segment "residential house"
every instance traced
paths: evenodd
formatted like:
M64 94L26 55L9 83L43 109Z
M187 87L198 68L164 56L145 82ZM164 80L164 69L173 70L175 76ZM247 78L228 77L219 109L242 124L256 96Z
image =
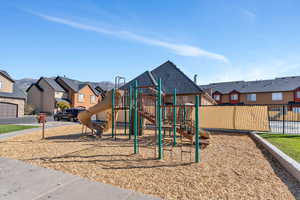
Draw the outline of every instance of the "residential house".
M224 105L231 104L288 104L297 106L299 104L300 106L300 76L295 76L291 77L285 77L272 79L268 80L248 81L223 82L219 83L214 83L207 85L202 85L200 86L203 90L210 91L212 96L218 104Z
M96 104L101 97L99 95L100 93L101 92L94 87L100 87L88 82L83 82L59 76L55 79L58 84L60 84L62 88L67 91L68 95L68 99L69 99L71 103L71 107L78 108L87 108Z
M75 108L87 108L94 105L98 102L102 90L96 83L82 82L64 77L59 76L55 78L48 78L42 77L35 83L30 86L27 90L28 97L27 100L28 104L33 104L38 112L54 113L58 111L57 104L59 102L64 101L70 104L70 107Z
M57 103L61 101L64 101L69 102L68 98L67 93L55 80L54 78L50 78L42 77L35 83L34 83L26 90L27 94L27 103L34 106L35 110L38 112L55 113L57 110Z
M18 88L15 84L15 82L11 77L6 71L0 70L0 118L9 118L22 117L24 114L24 108L25 104L26 96L22 90Z
M177 100L177 104L191 103L195 104L195 95L199 95L201 98L201 105L211 105L216 103L213 98L205 92L193 81L186 75L174 64L170 61L168 61L151 71L146 71L129 82L120 88L123 89L127 89L134 84L135 81L137 80L139 86L158 86L158 80L161 79L162 85L162 90L165 95L165 102L171 104L173 101L174 90L176 87Z

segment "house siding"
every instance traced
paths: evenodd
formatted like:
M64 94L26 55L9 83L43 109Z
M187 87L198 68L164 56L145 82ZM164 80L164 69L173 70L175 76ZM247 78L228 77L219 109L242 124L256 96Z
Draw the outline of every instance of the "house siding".
M4 76L0 73L0 82L2 82L2 88L0 88L0 92L4 92L11 93L13 92L13 85L14 83L10 80L9 80Z
M54 113L55 107L55 100L54 95L55 97L55 92L53 88L51 88L47 82L43 79L39 82L40 87L43 88L44 92L42 94L42 107L41 112Z
M34 106L36 111L38 112L42 110L42 93L37 87L33 85L27 92L27 103Z
M279 101L273 101L272 98L272 93L274 93L275 92L270 92L252 93L243 93L239 94L240 99L239 100L240 103L248 104L252 105L257 104L286 104L290 102L295 101L295 98L294 91L289 91L287 92L282 92L283 96L283 100ZM230 95L228 94L225 94L221 95L221 103L223 104L227 103L230 103ZM248 101L247 99L247 95L249 94L256 94L256 101Z
M88 108L96 104L97 104L98 100L98 98L94 93L91 88L87 85L86 86L82 88L79 92L73 94L73 101L72 101L74 106L72 107L81 107ZM78 100L79 94L84 94L84 98L82 102L79 102L79 98ZM91 97L92 95L96 96L96 101L95 103L91 103Z

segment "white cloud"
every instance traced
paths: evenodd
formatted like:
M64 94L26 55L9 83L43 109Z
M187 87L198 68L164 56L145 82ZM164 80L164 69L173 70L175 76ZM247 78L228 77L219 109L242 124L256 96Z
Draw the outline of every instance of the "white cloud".
M179 55L183 56L204 57L228 63L228 59L223 55L222 55L204 50L198 47L184 44L179 44L167 42L155 39L142 36L128 31L124 31L120 30L121 31L110 30L99 27L84 24L73 21L67 19L46 15L29 12L35 15L40 17L45 20L57 23L62 24L78 29L89 31L110 35L117 37L140 42L149 45L162 47L170 50Z
M252 11L247 10L245 9L241 9L241 13L247 17L251 19L255 19L257 15L255 15L257 14Z

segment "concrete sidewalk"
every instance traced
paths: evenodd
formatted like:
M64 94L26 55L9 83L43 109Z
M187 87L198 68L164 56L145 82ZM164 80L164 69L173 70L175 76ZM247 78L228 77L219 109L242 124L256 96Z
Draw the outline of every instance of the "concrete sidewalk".
M53 170L31 165L21 161L4 158L0 158L0 200L44 200L48 199L59 200L66 200L70 199L75 200L91 200L95 199L100 200L154 200L159 198L145 195L129 190L122 189L109 185L97 182L90 181L76 176Z

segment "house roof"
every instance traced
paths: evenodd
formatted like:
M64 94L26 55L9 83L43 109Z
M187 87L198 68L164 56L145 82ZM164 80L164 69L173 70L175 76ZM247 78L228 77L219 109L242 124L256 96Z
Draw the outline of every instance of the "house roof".
M234 90L235 90L241 93L246 93L267 92L288 91L292 91L300 87L300 76L295 76L291 77L284 77L267 80L249 81L224 82L218 83L214 83L207 85L201 85L200 87L203 89L212 89L214 93L216 91L217 91L223 94L227 94Z
M76 92L80 91L83 87L88 86L89 86L96 95L99 95L99 92L94 88L99 85L97 83L87 82L82 82L77 80L71 79L64 77L58 77L55 79L59 79L58 78L64 81L72 90Z
M56 82L54 78L42 78L57 92L65 92L65 90Z
M0 70L0 74L1 74L11 81L14 82L14 81L10 75L5 71L4 70Z
M163 80L162 81L162 90L167 94L173 94L174 90L174 88L176 88L177 94L188 94L199 93L203 92L201 88L197 85L189 78L174 64L170 61L168 61L151 71L146 71L123 86L122 85L121 89L127 89L137 80L139 86L156 86L159 79Z
M43 92L44 91L37 83L33 83L27 88L26 92L28 92L34 85L39 91Z
M26 94L14 84L13 88L13 92L11 93L4 92L0 92L0 97L10 98L19 99L26 99Z

